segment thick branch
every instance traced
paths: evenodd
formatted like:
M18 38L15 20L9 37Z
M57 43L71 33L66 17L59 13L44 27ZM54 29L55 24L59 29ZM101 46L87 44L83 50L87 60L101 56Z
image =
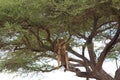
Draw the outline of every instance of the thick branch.
M82 61L87 61L88 64L89 60L75 51L74 50L73 51L71 47L67 47L68 51L72 53L74 55L82 59L84 60Z
M95 75L94 77L93 72L81 72L78 68L70 67L70 71L77 73L76 74L76 76L81 77L82 77L95 78Z
M120 80L120 68L116 70L118 71L115 72L115 76L114 79L116 80Z
M69 67L83 67L83 65L81 64L74 64L69 62Z
M72 61L77 62L81 64L83 64L85 63L81 60L70 58L69 57L69 61Z
M111 40L106 46L102 52L99 58L98 59L97 65L96 66L97 70L100 70L102 66L104 60L106 56L110 50L115 44L120 34L120 19L119 19L117 32L116 33L115 35Z
M72 51L72 47L71 49L70 46L68 50L74 55L82 59L85 65L86 68L86 66L89 67L89 66L93 69L94 69L94 65L90 63L90 61L82 55L81 55L73 50Z
M92 41L95 35L97 35L96 32L97 34L96 30L97 32L97 23L99 18L96 16L94 16L94 20L92 32L91 33L86 41L87 49L88 47L88 51L90 58L90 60L94 65L96 61L94 60L96 60L96 56L94 52L94 45Z
M70 66L85 66L85 63L81 60L70 58L69 57L69 61L76 62L78 64L74 64L70 63Z

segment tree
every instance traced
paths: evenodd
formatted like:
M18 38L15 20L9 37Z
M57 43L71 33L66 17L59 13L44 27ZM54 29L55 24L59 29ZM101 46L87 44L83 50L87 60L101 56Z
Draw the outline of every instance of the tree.
M120 59L119 58L119 54L120 50L119 48L120 36L119 38L120 30L120 1L118 0L62 0L5 0L1 0L0 3L0 50L4 53L1 53L0 68L1 71L14 72L18 71L27 72L38 71L45 72L49 72L53 70L57 69L57 66L49 64L50 61L57 60L57 55L54 49L55 44L58 39L64 39L67 41L66 46L67 44L67 48L66 52L68 53L69 57L69 70L77 74L75 76L89 78L94 78L98 80L118 80L120 79L119 75L120 71L120 68L117 69L114 78L112 77L106 72L102 69L103 62L104 62L106 58ZM83 72L77 67L84 67L87 71ZM97 49L95 45L99 43L98 42L103 42L103 46L97 46ZM78 47L80 48L80 52L78 52L73 48L77 48ZM89 57L88 59L86 56L87 54ZM87 53L84 53L86 49Z

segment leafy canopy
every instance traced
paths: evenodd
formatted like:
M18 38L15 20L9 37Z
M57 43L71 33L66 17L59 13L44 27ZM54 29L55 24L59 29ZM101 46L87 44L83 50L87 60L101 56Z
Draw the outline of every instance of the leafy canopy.
M110 30L114 29L113 34L117 30L116 27L110 27L109 29L108 23L113 21L112 25L116 23L117 21L117 17L120 16L120 1L118 0L0 0L0 48L1 52L0 69L2 71L11 71L9 72L20 71L50 71L54 69L55 65L52 65L48 63L52 60L56 60L56 55L53 49L54 43L55 43L57 39L62 38L66 39L66 41L70 38L69 42L68 42L67 46L73 48L73 47L77 47L83 45L85 42L85 37L88 37L92 31L94 27L96 27L98 32L98 36L97 34L93 39L94 41L109 40L113 35L109 34ZM96 50L98 54L102 48L100 48ZM97 22L98 23L94 24L96 20ZM112 50L115 51L120 51L118 50ZM101 25L104 24L104 26ZM99 22L98 20L99 17Z

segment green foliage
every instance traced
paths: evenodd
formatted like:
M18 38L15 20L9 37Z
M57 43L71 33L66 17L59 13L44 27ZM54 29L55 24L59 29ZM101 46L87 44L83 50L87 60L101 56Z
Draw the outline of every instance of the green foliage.
M36 53L32 52L29 50L20 50L22 51L18 50L20 51L12 52L8 53L7 57L6 57L1 61L0 66L0 68L1 72L2 70L11 72L18 71L25 72L32 71L43 70L41 69L45 70L47 68L49 69L52 68L54 67L50 65L48 60L42 57L43 55L43 54L42 53L41 58L40 60L38 56L38 58L36 57ZM44 55L45 56L47 57L47 54Z
M45 61L49 58L56 59L56 54L53 54L53 44L57 39L62 38L69 39L70 36L72 36L69 42L68 46L79 46L84 44L84 39L79 38L79 42L77 38L76 40L77 34L79 34L80 33L88 37L89 34L93 28L95 20L95 18L100 18L98 22L97 21L97 26L101 25L102 24L107 21L116 21L118 16L120 15L120 9L119 5L120 1L118 0L107 0L55 0L0 0L0 49L7 52L5 57L2 57L0 65L0 69L1 71L5 70L13 72L15 71L19 71L19 69L31 71L39 71L48 70L55 67L54 65L45 64L45 62L41 62L41 61L44 56L45 60L43 61ZM98 40L104 39L106 38L105 34L110 34L108 33L100 33L99 35L94 38L94 40ZM97 30L102 30L107 27L102 27ZM38 64L39 61L40 63Z

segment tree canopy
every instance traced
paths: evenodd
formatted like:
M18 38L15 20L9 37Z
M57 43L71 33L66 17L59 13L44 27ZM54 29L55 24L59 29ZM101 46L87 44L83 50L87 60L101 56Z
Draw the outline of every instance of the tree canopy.
M67 44L67 48L66 52L68 53L69 59L69 63L70 71L75 72L78 77L94 78L98 80L118 80L120 79L119 75L120 71L120 68L117 69L114 78L112 77L106 72L102 69L103 62L108 58L117 59L119 60L120 48L119 44L120 40L119 33L120 35L120 1L118 0L0 0L0 52L1 50L0 57L0 71L15 72L30 72L34 71L45 72L49 72L53 70L57 69L57 66L53 64L52 63L57 60L57 55L55 51L54 50L54 46L57 40L60 39L64 39L67 41L66 46ZM87 70L83 73L79 68L79 67L83 67ZM79 51L75 50L75 48L79 48Z

